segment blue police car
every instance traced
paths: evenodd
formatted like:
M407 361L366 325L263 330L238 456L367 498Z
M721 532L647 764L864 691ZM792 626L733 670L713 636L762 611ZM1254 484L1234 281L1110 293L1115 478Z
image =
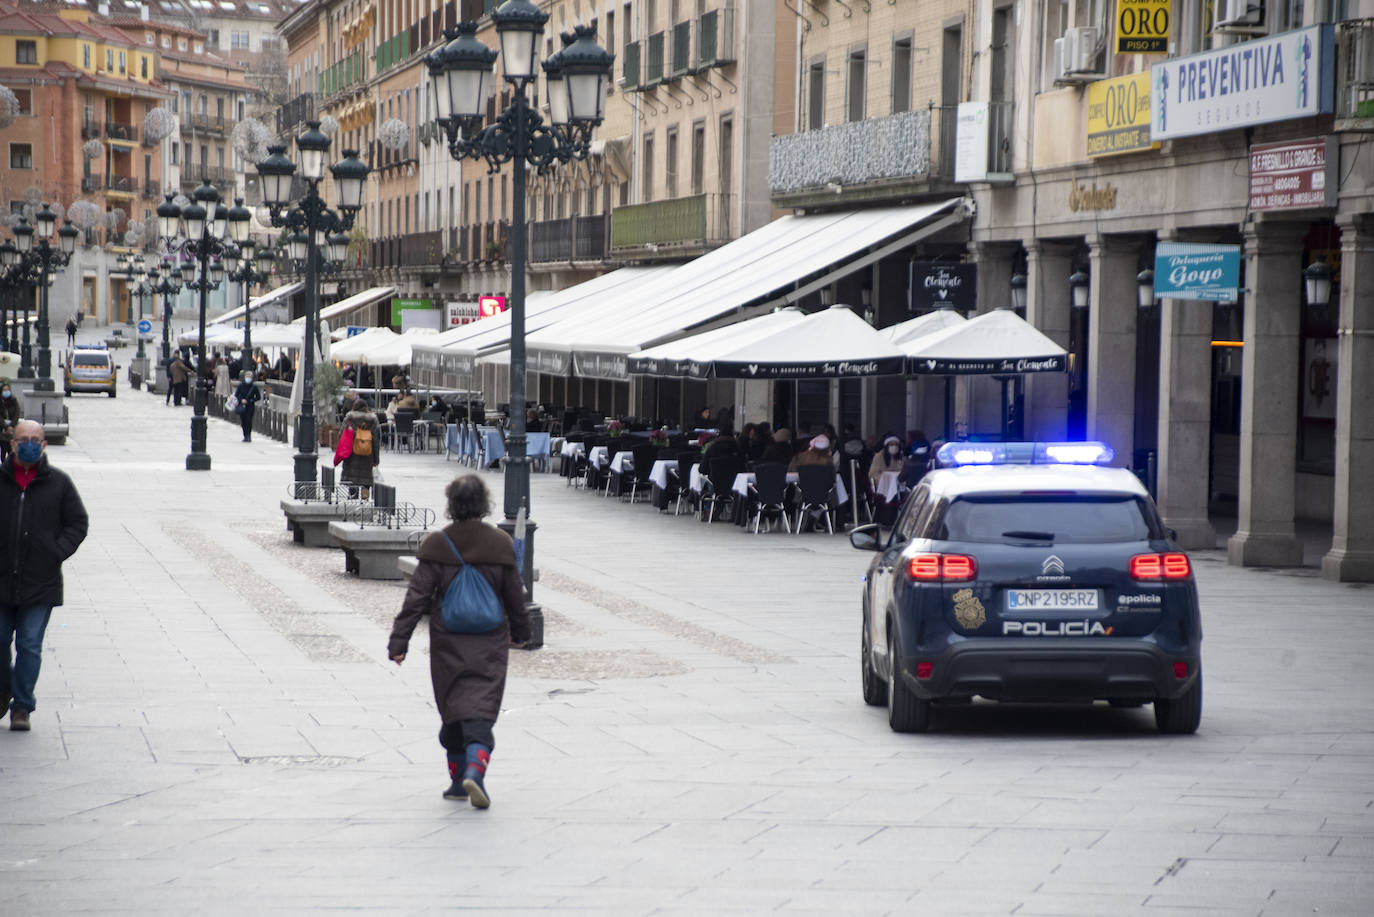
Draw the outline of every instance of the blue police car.
M864 579L861 669L863 698L872 706L886 703L890 727L901 732L927 731L933 703L964 703L976 696L997 701L1107 701L1118 707L1153 703L1157 726L1165 733L1193 733L1199 726L1202 705L1201 626L1197 593L1190 562L1163 524L1147 491L1128 469L1109 467L1113 450L1101 443L949 443L936 454L940 467L926 475L909 497L885 539L876 526L861 526L850 533L853 547L876 552Z

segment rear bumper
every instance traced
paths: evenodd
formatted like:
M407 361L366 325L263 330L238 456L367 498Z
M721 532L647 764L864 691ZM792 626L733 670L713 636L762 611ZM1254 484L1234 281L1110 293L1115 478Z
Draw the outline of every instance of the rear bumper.
M69 391L78 392L108 392L116 389L116 382L112 381L95 381L73 380L65 385L65 389Z
M1151 642L1093 639L1089 645L1080 640L982 640L959 643L934 656L919 656L902 659L901 674L907 685L921 698L981 696L999 700L1139 699L1176 698L1196 680L1201 656L1168 654ZM920 680L916 677L917 662L933 662L931 677ZM1187 678L1175 677L1174 662L1187 662Z

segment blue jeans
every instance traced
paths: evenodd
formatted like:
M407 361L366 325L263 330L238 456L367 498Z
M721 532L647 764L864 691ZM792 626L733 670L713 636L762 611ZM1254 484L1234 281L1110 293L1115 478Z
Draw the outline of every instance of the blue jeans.
M0 683L0 688L7 688L13 695L12 707L32 712L36 707L34 692L40 668L42 643L52 610L51 606L36 605L26 606L0 604L0 640L3 640L5 660L4 681ZM15 643L16 653L11 665L10 642Z

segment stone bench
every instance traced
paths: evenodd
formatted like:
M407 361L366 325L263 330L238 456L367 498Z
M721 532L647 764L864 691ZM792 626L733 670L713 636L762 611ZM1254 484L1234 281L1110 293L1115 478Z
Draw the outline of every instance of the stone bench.
M364 579L395 580L404 578L400 562L403 557L413 557L417 541L426 532L425 528L364 526L340 520L329 523L327 529L332 542L344 550L346 572L355 574Z
M309 547L333 547L335 543L329 533L329 525L334 522L341 522L345 517L345 502L324 502L283 499L280 505L286 517L288 529L292 532L294 542Z
M398 557L396 563L398 571L403 579L409 582L418 566L418 557L411 555L403 555Z

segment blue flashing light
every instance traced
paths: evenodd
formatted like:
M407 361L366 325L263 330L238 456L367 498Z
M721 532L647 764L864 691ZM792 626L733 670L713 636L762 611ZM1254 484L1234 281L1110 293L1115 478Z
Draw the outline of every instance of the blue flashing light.
M1116 455L1111 447L1102 442L1024 442L990 443L950 442L940 447L935 456L942 467L1019 464L1048 464L1109 465Z

